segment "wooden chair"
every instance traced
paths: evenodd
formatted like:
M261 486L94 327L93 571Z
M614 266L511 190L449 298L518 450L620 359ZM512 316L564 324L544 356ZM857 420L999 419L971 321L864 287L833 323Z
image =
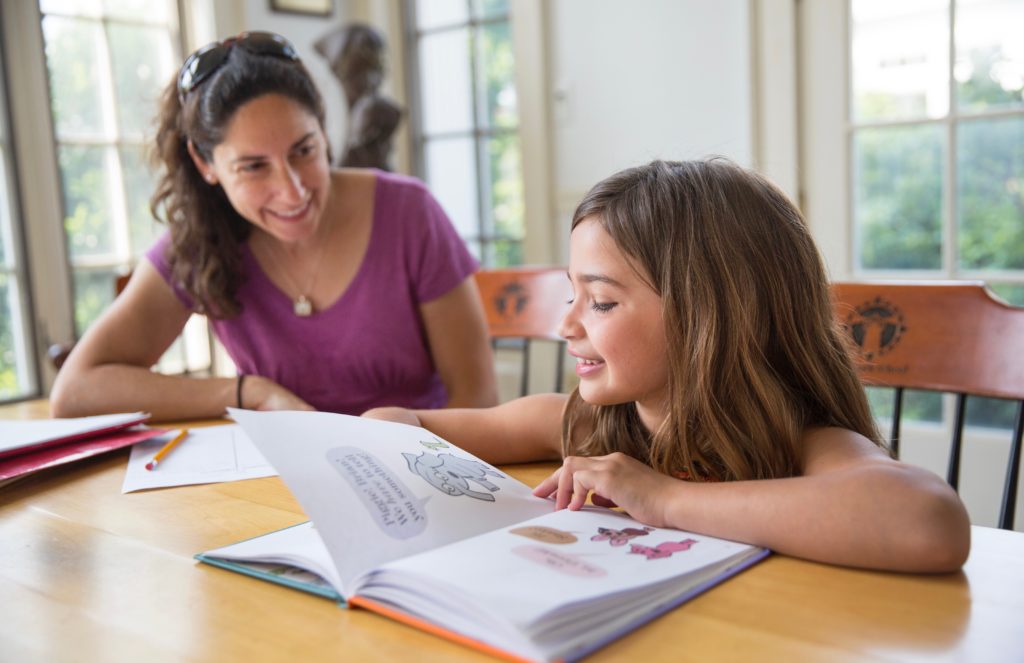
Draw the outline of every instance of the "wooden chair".
M1024 308L1012 307L994 298L981 282L867 282L833 284L834 308L839 321L851 337L859 353L858 368L864 385L893 387L893 415L891 442L894 452L899 452L901 411L905 389L921 389L956 395L950 453L947 468L947 481L958 490L965 408L968 395L1017 400L1017 410L1005 478L998 525L1005 530L1013 527L1024 424Z
M521 352L520 395L527 395L529 387L530 348L532 343L538 341L557 344L554 391L561 391L563 382L563 366L565 342L558 334L558 327L572 293L565 269L557 267L480 270L475 277L485 311L493 348L498 348L511 341Z

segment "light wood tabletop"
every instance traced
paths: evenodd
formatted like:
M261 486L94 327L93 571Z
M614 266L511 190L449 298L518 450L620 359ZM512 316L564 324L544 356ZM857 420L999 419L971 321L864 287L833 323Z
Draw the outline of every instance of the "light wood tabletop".
M193 554L306 520L299 506L278 477L121 494L128 452L122 450L38 473L0 489L0 660L93 661L274 661L323 660L449 662L494 660L482 654L361 610L348 610L324 599L197 563ZM974 527L971 557L961 573L933 576L901 575L838 568L775 555L596 653L587 661L830 661L897 660L1024 661L1024 534ZM0 419L48 417L43 401L0 407ZM527 484L537 484L554 466L541 464L503 468Z

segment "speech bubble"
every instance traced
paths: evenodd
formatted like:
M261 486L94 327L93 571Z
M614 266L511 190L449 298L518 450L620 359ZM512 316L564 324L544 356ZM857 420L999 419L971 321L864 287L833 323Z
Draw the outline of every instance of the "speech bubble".
M576 536L568 532L544 526L526 526L509 530L510 533L525 537L543 543L555 544L560 545L574 543L578 540Z
M334 447L325 454L328 461L356 493L365 509L384 533L396 539L409 539L424 532L428 522L424 505L429 498L419 500L398 476L393 473L375 456L361 449L353 447Z
M588 578L599 578L608 575L606 570L582 559L580 556L551 549L537 546L519 546L512 549L513 553L539 565L554 571L570 576Z

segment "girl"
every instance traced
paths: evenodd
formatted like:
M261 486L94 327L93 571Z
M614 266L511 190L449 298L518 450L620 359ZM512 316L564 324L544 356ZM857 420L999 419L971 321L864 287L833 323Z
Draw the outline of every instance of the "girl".
M760 176L721 159L677 163L657 162L618 173L595 186L578 206L572 222L569 276L575 295L561 326L581 382L572 395L534 395L489 409L428 412L381 408L366 415L421 425L495 464L563 457L562 467L536 487L535 495L554 496L556 508L580 509L589 495L595 504L620 507L642 522L762 545L782 553L835 564L904 571L935 572L957 570L968 556L970 531L967 513L954 491L934 474L893 460L880 441L865 396L834 320L826 273L802 216L784 194Z
M79 342L58 375L50 400L55 416L78 416L105 412L147 410L157 419L219 417L227 405L255 409L317 409L356 414L375 406L392 404L420 408L493 406L497 397L486 324L472 274L476 265L441 208L418 181L373 170L330 169L321 95L290 43L273 33L253 32L207 46L191 55L164 94L155 149L164 171L151 205L170 227L135 270L128 287ZM200 379L161 375L150 370L194 312L205 313L241 373L237 378Z

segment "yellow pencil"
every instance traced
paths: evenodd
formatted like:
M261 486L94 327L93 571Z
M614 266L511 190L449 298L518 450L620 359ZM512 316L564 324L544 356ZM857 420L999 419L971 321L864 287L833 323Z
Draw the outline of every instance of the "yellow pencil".
M182 429L181 432L159 450L151 461L145 465L146 470L151 470L155 469L165 456L183 440L188 435L189 431L188 429Z

